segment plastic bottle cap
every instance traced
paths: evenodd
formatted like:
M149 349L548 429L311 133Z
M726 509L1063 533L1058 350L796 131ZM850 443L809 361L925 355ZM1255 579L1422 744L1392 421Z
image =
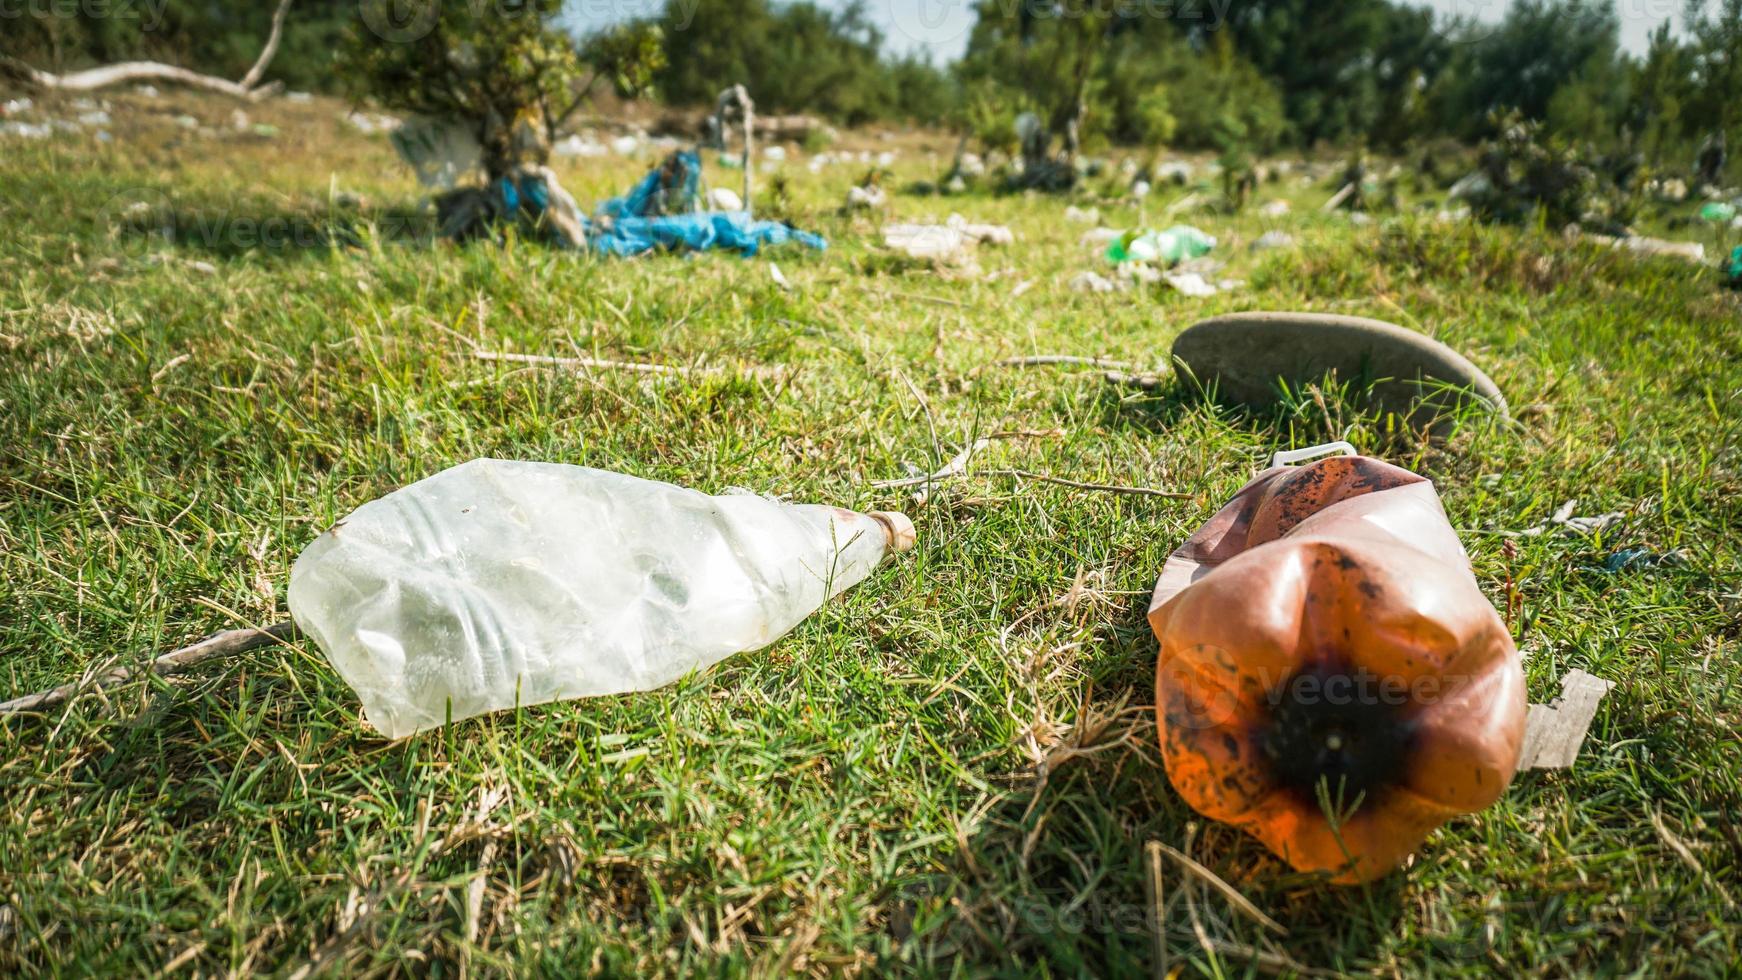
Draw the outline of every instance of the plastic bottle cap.
M916 542L916 529L910 518L900 512L879 511L868 514L884 526L887 536L890 550L896 552L904 552L913 548Z

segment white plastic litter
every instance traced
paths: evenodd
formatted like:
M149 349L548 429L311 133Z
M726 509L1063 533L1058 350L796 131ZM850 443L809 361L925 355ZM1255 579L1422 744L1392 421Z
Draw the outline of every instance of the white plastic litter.
M854 186L849 188L846 195L844 206L848 211L881 208L886 204L886 193L878 184L869 186Z
M743 202L740 196L729 188L721 187L709 188L707 196L708 205L710 210L732 212L743 210Z
M590 137L584 137L578 134L572 134L552 145L552 154L559 157L570 157L593 158L604 156L609 152L605 146Z
M450 189L479 167L482 157L482 148L470 127L456 122L420 116L411 116L389 132L389 140L401 159L411 167L422 186Z
M287 599L294 618L360 696L366 721L393 739L455 720L516 706L658 688L728 656L775 642L828 599L864 579L886 554L913 546L913 524L900 514L863 514L826 506L789 504L745 492L716 496L631 476L570 465L481 459L459 465L362 506L308 546L293 566Z

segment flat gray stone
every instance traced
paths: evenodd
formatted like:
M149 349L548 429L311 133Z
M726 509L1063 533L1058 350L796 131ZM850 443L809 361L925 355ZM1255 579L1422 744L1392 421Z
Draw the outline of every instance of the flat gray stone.
M1373 383L1373 397L1383 408L1411 418L1428 418L1473 395L1476 403L1505 417L1506 400L1489 377L1466 358L1438 341L1396 325L1368 318L1314 313L1260 312L1224 315L1196 323L1178 336L1171 351L1183 374L1223 400L1250 405L1274 404L1280 393L1279 381L1286 381L1291 388L1320 380L1333 371L1340 382Z

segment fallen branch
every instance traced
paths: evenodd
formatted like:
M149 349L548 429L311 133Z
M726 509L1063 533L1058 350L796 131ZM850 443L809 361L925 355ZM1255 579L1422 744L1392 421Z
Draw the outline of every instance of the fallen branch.
M64 74L42 71L10 57L0 56L0 74L12 75L27 85L46 90L66 92L88 92L130 82L152 81L179 84L253 101L277 91L278 83L262 86L258 82L278 50L287 9L292 0L281 0L274 13L270 33L255 63L239 82L159 62L141 61L116 63Z
M109 687L141 674L167 675L182 671L209 659L229 657L251 650L296 638L299 634L293 622L285 621L262 629L250 628L219 632L190 645L160 656L143 668L117 668L45 691L0 703L0 716L38 710L60 704L85 691Z
M1081 482L1045 474L1017 469L995 469L979 471L979 475L999 475L1027 479L1079 489L1093 491L1147 496L1177 500L1195 500L1195 494L1139 487Z
M570 357L503 352L474 349L471 355L481 361L506 362L567 368L580 372L596 370L617 370L666 376L697 376L737 374L755 378L784 378L790 370L787 366L692 367L641 362L619 361L582 356Z
M966 447L942 467L930 474L893 480L874 481L871 486L876 489L899 489L944 481L963 474L968 464L975 455L990 444L990 438L979 438Z
M1056 354L1043 354L1026 356L1010 357L983 365L974 371L975 375L994 368L1064 365L1091 367L1100 369L1142 373L1142 368L1135 364L1106 358Z
M473 350L473 356L480 360L495 362L508 362L563 367L579 370L603 369L608 370L622 370L646 373L675 375L689 373L687 368L643 362L629 362L600 359L589 357L565 357L479 350Z

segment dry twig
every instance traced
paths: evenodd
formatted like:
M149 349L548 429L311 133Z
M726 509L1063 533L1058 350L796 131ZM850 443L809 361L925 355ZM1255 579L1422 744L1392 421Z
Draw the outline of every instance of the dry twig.
M211 635L195 643L160 656L142 669L116 668L44 691L0 703L0 717L16 713L38 710L59 704L82 692L113 686L139 674L167 675L187 669L208 659L228 657L265 646L294 639L299 635L294 623L286 621L264 628L250 628L225 631Z

